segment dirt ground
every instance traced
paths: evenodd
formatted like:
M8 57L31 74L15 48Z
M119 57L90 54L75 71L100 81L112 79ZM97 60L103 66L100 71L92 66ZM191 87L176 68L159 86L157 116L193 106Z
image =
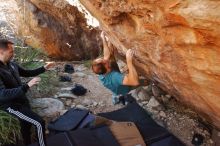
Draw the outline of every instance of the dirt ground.
M68 64L73 64L75 69L75 73L71 74L66 74L62 72L63 67L66 62L59 62L58 68L61 70L58 74L64 74L72 77L72 82L59 82L51 93L50 97L57 98L63 102L65 106L63 113L72 107L81 107L86 108L90 110L94 113L113 111L118 109L122 107L122 105L113 105L111 99L112 95L110 91L103 86L98 79L97 75L93 74L90 69L83 64L75 64L69 61ZM166 96L170 98L163 103L158 104L160 108L155 109L149 108L149 99L138 100L139 104L149 112L149 113L156 122L167 129L176 136L188 146L193 146L191 142L194 134L196 133L200 134L204 137L204 141L202 146L215 146L210 134L210 129L204 124L200 120L197 114L189 109L184 107L177 102L174 97ZM73 99L59 98L59 94L65 93L70 94L70 89L76 83L83 85L88 91L85 96L76 97ZM43 99L45 96L41 91L41 95L32 95L37 97L41 96Z

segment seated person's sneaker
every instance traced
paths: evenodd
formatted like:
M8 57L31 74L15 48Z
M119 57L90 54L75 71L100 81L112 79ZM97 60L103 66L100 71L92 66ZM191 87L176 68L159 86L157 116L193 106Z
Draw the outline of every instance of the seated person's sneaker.
M126 94L128 95L124 96L125 101L125 105L127 105L127 104L136 102L136 99L130 94Z
M119 98L119 102L123 104L123 105L127 105L126 104L125 96L120 96Z
M113 94L112 99L113 106L114 105L121 103L120 102L118 96L114 96Z
M130 103L136 102L136 99L134 98L129 94L128 94L124 96L123 95L117 96L112 96L112 101L113 105L115 105L121 103L121 104L126 105Z

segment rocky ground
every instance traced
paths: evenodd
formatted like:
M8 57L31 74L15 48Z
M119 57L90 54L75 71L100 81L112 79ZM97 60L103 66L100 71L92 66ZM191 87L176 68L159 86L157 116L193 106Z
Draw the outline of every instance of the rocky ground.
M111 92L104 88L99 81L97 76L91 72L92 71L83 64L73 64L75 69L75 73L71 74L63 73L62 71L64 63L60 62L56 70L59 70L56 77L58 81L58 75L66 75L73 78L71 82L60 82L54 87L52 92L49 93L52 95L44 95L44 93L36 94L32 95L33 91L30 92L31 97L32 105L35 111L36 111L48 121L48 122L56 118L66 112L70 108L74 107L90 109L94 113L112 111L118 109L122 107L122 105L118 105L114 106L111 102ZM171 96L167 94L160 90L155 84L150 84L147 86L140 87L132 92L132 94L137 100L140 105L147 110L152 117L159 124L166 128L184 142L188 146L192 146L191 142L194 134L198 133L204 137L204 141L202 146L215 146L214 142L211 138L209 126L208 126L199 118L197 114L190 110L177 103L177 101ZM86 95L77 97L70 92L75 83L82 85L89 90Z

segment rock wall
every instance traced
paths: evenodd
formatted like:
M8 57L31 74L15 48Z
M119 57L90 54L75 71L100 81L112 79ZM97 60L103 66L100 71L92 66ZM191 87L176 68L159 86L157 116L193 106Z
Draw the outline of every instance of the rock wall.
M83 13L79 12L77 8L71 5L67 2L63 0L16 0L18 4L19 10L18 16L20 22L16 25L19 25L19 35L22 36L27 44L32 46L44 49L50 57L68 60L79 60L92 58L96 57L99 53L100 48L101 44L99 40L99 30L98 30L87 25L86 20Z
M92 15L98 19L103 30L107 32L111 42L117 47L121 56L124 56L127 49L132 48L137 51L137 55L135 59L135 64L141 74L156 82L160 87L179 99L179 101L197 110L209 121L220 129L220 40L220 1L216 0L129 0L80 0L83 5L90 11Z
M16 24L18 20L15 14L18 12L18 8L15 0L10 0L4 1L6 0L0 0L0 38L7 38L13 40L15 42L19 41L16 38L16 30L18 30L18 26L14 24Z

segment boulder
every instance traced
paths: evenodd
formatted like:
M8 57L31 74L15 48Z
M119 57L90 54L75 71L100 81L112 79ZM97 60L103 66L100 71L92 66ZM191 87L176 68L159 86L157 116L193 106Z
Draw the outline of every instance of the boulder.
M31 101L31 105L34 110L35 111L41 116L46 118L50 118L53 119L60 115L60 114L64 109L64 105L60 100L52 98L39 98L35 99L32 99Z
M19 10L16 14L17 14L18 22L15 24L18 25L18 35L25 38L25 43L33 47L38 48L42 48L50 57L59 59L72 60L81 60L93 58L99 55L99 52L102 44L100 40L99 34L100 34L99 30L88 25L84 14L79 11L75 6L70 5L67 1L63 0L16 0Z
M162 89L178 99L182 103L196 110L214 125L220 128L220 45L220 1L216 0L166 0L117 0L112 1L104 0L79 0L93 16L98 19L102 28L106 33L109 40L118 50L118 54L123 59L127 50L133 48L136 52L134 63L140 74L147 77L158 85Z

